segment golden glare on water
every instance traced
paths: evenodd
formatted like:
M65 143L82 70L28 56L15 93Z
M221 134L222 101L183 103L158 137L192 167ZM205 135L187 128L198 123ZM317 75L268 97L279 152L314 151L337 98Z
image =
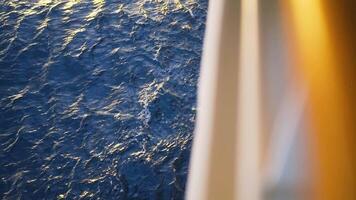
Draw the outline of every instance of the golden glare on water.
M47 6L55 1L51 0L39 0L36 4L39 6Z
M63 9L67 10L65 9L71 9L72 7L80 2L80 0L69 0L63 7Z
M73 13L73 7L77 4L81 2L81 0L70 0L66 3L65 3L62 9L63 9L65 13L69 14Z
M1 139L0 180L0 196L6 198L55 199L100 198L106 199L115 198L158 198L183 198L192 134L195 118L195 85L198 77L201 46L205 24L207 1L202 1L201 5L191 4L184 0L146 1L147 19L137 12L137 3L144 0L122 1L88 0L6 0L0 3L1 39L0 49L1 89L1 111L6 113L0 123L6 127ZM119 127L131 125L123 130ZM110 160L103 165L101 161ZM191 14L186 10L192 8Z
M89 21L93 20L99 13L103 11L103 8L105 4L105 0L93 0L92 2L93 6L93 10L86 16L86 19Z
M64 15L62 20L65 22L70 20L71 19L71 15L73 14L75 10L74 7L82 1L80 0L69 0L62 8L65 15Z
M64 38L64 42L62 47L63 49L69 44L70 44L77 34L85 31L85 28L77 28L79 29L70 30L67 32L67 36Z

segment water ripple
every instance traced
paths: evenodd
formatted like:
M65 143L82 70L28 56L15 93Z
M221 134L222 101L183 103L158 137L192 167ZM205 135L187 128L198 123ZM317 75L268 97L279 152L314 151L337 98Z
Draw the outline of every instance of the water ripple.
M195 116L196 89L207 5L207 0L94 0L90 1L76 0L38 0L34 1L16 0L0 0L0 198L5 199L183 199Z

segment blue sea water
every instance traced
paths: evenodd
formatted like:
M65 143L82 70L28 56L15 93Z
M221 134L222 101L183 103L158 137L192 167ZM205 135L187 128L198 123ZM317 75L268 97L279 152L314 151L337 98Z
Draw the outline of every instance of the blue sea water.
M208 0L44 0L0 0L0 199L182 199L184 195L195 115L197 83Z

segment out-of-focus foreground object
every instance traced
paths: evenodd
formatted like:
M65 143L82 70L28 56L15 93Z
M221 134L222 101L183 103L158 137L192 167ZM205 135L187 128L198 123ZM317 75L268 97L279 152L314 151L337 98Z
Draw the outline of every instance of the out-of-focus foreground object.
M260 110L260 84L258 14L258 0L246 0L238 1L224 0L222 1L211 1L209 6L207 27L203 55L198 100L198 116L191 162L191 169L188 184L187 199L247 199L256 200L260 199L261 191L260 158L261 115Z
M237 109L237 95L238 59L239 46L238 41L239 31L239 1L223 0L214 0L209 2L208 17L204 42L198 96L198 111L192 152L190 164L190 168L186 194L186 198L190 200L209 199L234 199L234 175L236 170L235 160Z
M235 179L236 183L235 190L235 199L245 199L256 200L261 199L261 193L260 152L262 130L261 115L261 95L260 58L259 27L258 4L258 0L241 0L241 15L239 57L238 55L239 62L237 96L238 94L237 105L237 126L236 133L237 137L235 150L236 148L236 172Z
M286 29L289 35L289 41L291 45L291 52L295 57L295 65L309 92L308 113L311 118L309 132L313 150L312 160L313 166L315 195L313 199L327 200L338 199L356 199L355 192L355 159L354 155L355 149L355 110L354 106L355 100L355 90L352 86L352 81L355 77L355 60L352 56L352 50L355 39L350 35L354 26L348 15L355 12L350 12L354 7L351 1L296 0L283 1L286 19Z
M186 196L187 200L216 199L241 199L245 200L272 199L294 200L307 199L333 200L338 199L355 199L355 153L356 115L356 92L352 82L356 77L355 40L354 33L356 8L351 0L336 1L326 0L272 0L268 1L248 0L210 0L200 76L198 99L198 112Z

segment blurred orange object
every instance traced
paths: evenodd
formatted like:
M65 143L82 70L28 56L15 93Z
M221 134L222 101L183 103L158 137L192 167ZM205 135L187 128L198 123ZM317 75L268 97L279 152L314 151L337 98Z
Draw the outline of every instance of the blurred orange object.
M315 178L314 187L315 195L314 199L326 200L347 199L356 199L355 190L355 174L354 139L356 118L355 117L355 89L351 86L352 80L355 76L355 62L352 56L354 39L351 34L354 21L349 19L343 10L352 8L352 1L343 1L344 5L334 1L310 0L291 0L282 2L284 13L286 20L285 26L289 36L289 42L296 64L297 69L309 92L308 112L311 118L310 137L314 155L312 154Z

